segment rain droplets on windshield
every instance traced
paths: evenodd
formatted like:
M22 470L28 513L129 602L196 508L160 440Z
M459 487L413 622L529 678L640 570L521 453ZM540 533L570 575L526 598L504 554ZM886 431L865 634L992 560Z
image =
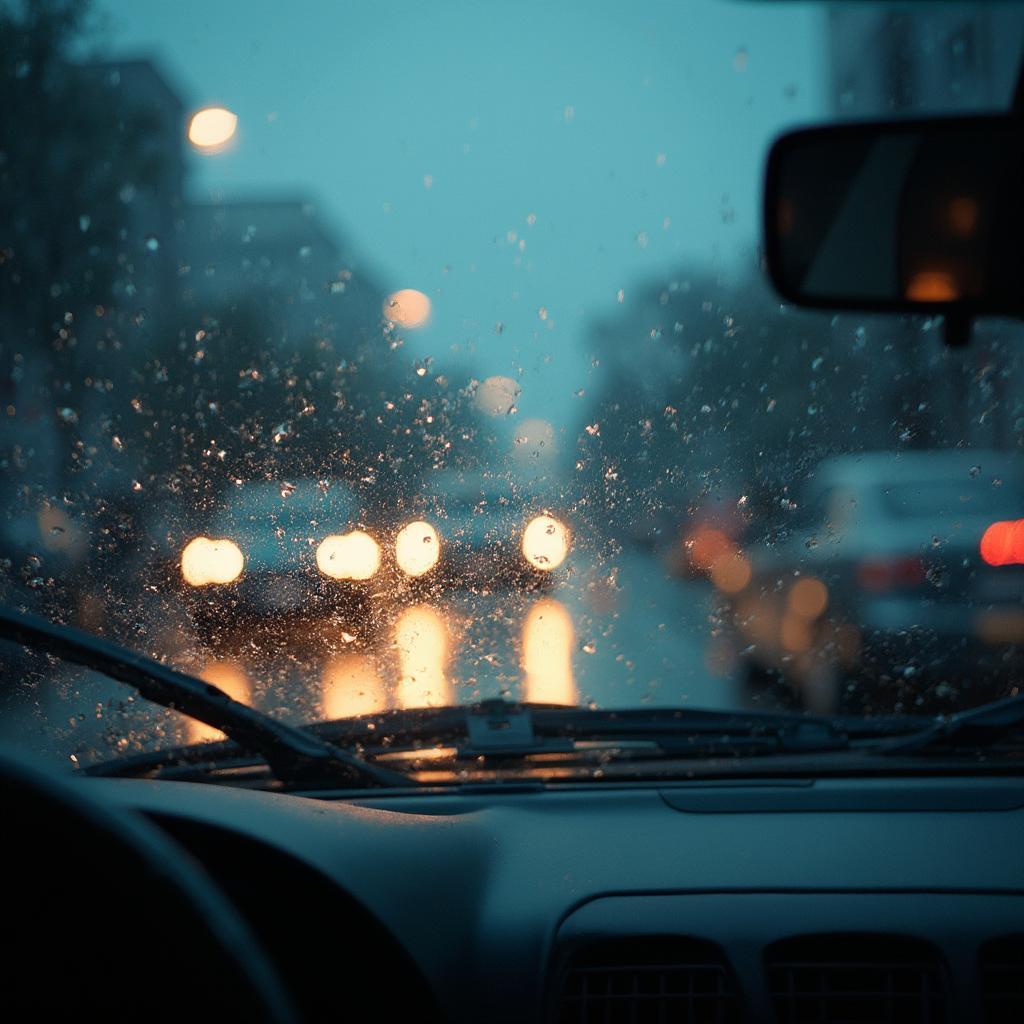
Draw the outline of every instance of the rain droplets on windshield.
M767 145L784 128L808 121L1006 107L1013 87L1024 16L1015 5L948 4L932 9L700 3L502 5L324 4L300 11L182 2L170 9L112 0L0 5L0 409L0 597L5 603L95 632L197 675L241 701L295 722L489 700L603 707L757 707L856 712L953 710L1016 689L1024 640L1024 407L1019 326L982 322L969 349L945 349L936 319L806 313L780 303L765 279L759 250L761 173ZM148 706L115 683L4 644L0 734L66 761L217 737L208 727Z

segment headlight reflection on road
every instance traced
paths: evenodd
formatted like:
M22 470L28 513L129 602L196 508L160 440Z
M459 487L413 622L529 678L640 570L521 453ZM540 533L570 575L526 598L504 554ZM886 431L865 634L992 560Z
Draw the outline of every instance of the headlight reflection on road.
M365 531L355 530L343 535L330 535L321 542L316 551L317 566L321 573L334 579L364 581L374 577L380 565L380 549L376 540Z
M332 719L374 714L386 710L388 706L388 696L383 682L371 658L364 654L346 654L328 659L322 671L322 709L325 719Z
M249 677L244 668L239 662L229 659L207 662L200 674L200 678L223 691L236 701L248 704L252 701L252 685ZM187 722L188 741L194 743L219 741L226 737L220 730L191 718Z
M232 540L224 539L212 540L203 536L192 539L182 551L181 562L181 571L185 582L196 587L212 584L228 584L238 579L242 574L244 567L244 557L239 547Z
M574 630L571 616L562 602L551 598L544 598L533 604L524 621L522 638L523 700L527 702L574 705L580 701L573 674L572 657L574 642Z
M395 639L399 660L399 678L396 703L401 708L436 707L454 704L454 690L446 675L449 652L449 632L444 619L438 610L428 605L415 605L404 610L398 618L395 628Z

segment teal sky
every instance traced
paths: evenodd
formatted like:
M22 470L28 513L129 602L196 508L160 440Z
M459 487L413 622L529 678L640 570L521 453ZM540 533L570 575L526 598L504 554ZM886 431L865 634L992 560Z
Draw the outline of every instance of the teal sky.
M276 0L177 0L173 3L99 0L108 21L111 56L153 55L190 107L222 102L240 116L237 144L226 154L190 158L192 196L310 195L387 287L416 287L432 296L434 315L429 327L407 334L409 359L432 355L438 368L462 365L478 376L508 373L521 381L520 416L550 419L559 432L577 430L586 405L575 393L595 383L585 335L590 320L614 311L620 288L627 303L634 286L687 266L729 269L755 256L762 161L768 141L781 127L821 116L825 109L825 15L818 6L701 0L433 3L380 0L283 4Z

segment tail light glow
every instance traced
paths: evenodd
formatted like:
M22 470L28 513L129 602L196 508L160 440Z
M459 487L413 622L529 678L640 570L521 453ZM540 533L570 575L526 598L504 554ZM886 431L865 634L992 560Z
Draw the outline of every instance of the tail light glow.
M864 590L877 593L899 590L913 589L925 581L925 567L923 561L917 557L871 558L861 562L857 570L857 581Z
M979 552L984 562L991 566L998 566L1024 564L1024 519L1012 521L998 521L991 524L985 531L979 543Z

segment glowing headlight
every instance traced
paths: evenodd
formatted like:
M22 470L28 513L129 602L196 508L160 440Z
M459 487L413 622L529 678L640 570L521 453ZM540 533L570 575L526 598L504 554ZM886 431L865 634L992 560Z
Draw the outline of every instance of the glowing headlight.
M363 581L372 578L378 570L380 562L380 549L376 540L365 531L355 530L343 535L330 535L321 542L317 549L316 556L317 566L321 573L334 579Z
M440 557L440 538L435 528L429 522L417 521L409 524L402 529L397 536L395 544L395 554L398 565L407 575L415 577L423 575L436 565Z
M570 547L570 533L567 527L549 515L540 515L531 520L524 530L522 538L522 551L524 556L531 565L542 571L550 571L556 568L564 561Z
M194 539L188 543L182 552L181 561L181 571L186 584L197 587L213 584L228 584L238 579L242 574L244 567L244 557L239 547L229 539L212 540L202 536Z

